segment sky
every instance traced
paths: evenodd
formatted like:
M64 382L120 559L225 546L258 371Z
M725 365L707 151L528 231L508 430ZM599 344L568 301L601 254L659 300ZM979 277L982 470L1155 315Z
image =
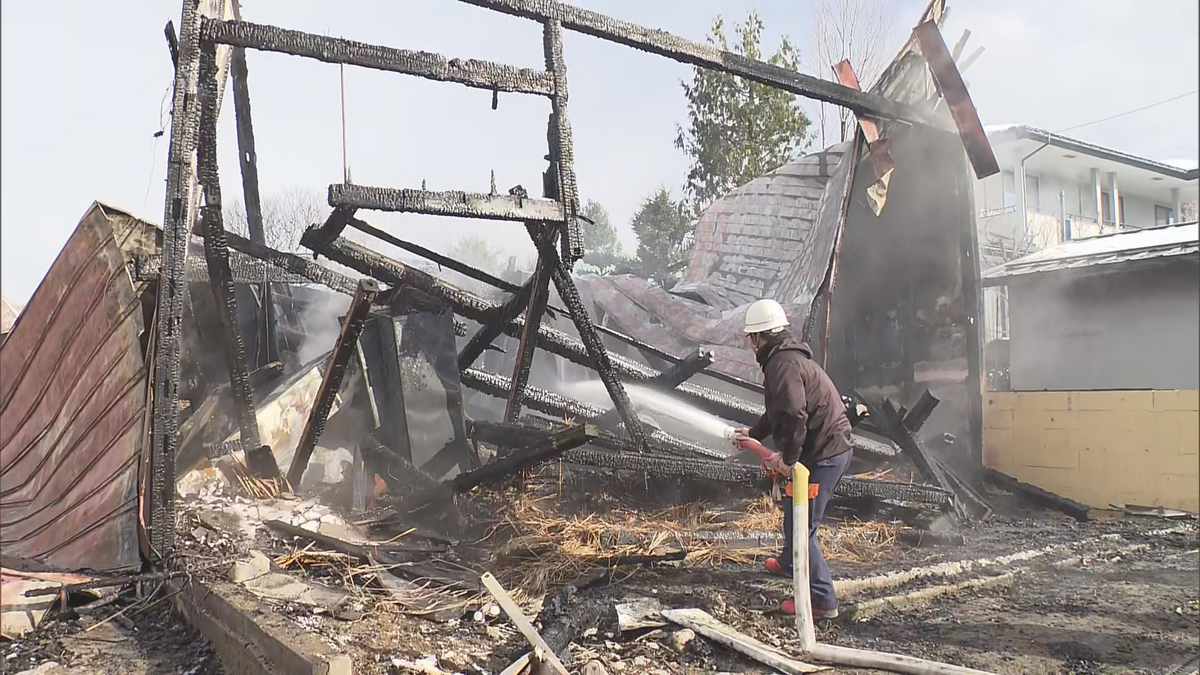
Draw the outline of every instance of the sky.
M179 23L180 4L171 1L127 0L111 3L14 3L0 5L0 224L0 293L19 304L27 301L89 205L99 200L161 224L173 70L162 29L167 20ZM1196 0L1155 0L1152 12L1146 2L1065 0L952 0L944 38L951 45L969 28L968 53L982 45L986 50L964 75L984 124L1024 123L1057 132L1197 90L1200 43ZM394 74L346 68L347 156L355 184L487 192L493 170L500 191L519 184L539 194L549 102L541 97L504 94L493 112L490 92ZM679 82L692 74L689 66L568 31L564 41L577 178L582 199L595 199L607 208L627 250L637 248L629 223L641 200L662 185L679 195L689 163L672 142L687 110ZM243 0L243 19L378 44L538 68L544 67L539 24L449 0L350 0L339 4L310 0ZM338 66L288 56L250 52L249 82L263 196L299 189L322 195L343 173ZM784 33L805 53L811 43L813 0L575 0L579 6L702 41L717 14L735 23L756 9L765 24L765 48L773 51ZM1153 159L1192 162L1197 160L1200 97L1193 93L1170 103L1068 132L1073 137ZM483 237L496 249L524 258L533 252L520 225L369 213L370 223L440 251L468 233ZM231 94L227 93L218 132L222 190L228 201L241 193ZM864 0L882 2L892 20L889 56L899 49L926 0ZM798 103L815 117L815 106L799 98Z

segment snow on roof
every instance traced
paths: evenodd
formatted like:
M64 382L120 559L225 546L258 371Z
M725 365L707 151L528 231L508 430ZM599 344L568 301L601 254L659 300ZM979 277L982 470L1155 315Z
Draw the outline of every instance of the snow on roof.
M1200 253L1200 226L1195 222L1188 223L1120 232L1072 241L1044 249L988 270L981 275L985 285L997 285L1002 281L1013 277L1071 269Z

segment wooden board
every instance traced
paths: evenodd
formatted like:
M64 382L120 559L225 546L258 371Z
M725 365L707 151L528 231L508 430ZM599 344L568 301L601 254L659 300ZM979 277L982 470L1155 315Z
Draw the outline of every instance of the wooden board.
M143 445L146 398L146 376L140 339L143 327L142 306L135 292L104 208L94 203L66 244L0 349L0 545L8 555L30 558L57 569L121 570L139 566L137 503L138 461Z
M763 643L717 620L706 612L698 609L675 609L662 611L662 616L671 622L692 630L696 633L788 675L798 675L826 671L829 667L813 665L793 659L778 650Z

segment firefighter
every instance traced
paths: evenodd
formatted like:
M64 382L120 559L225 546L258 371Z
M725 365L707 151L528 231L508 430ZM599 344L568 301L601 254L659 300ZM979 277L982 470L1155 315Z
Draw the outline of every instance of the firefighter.
M764 375L765 413L753 427L740 429L740 433L760 441L771 436L777 452L767 460L768 468L780 475L791 476L791 465L799 461L810 471L809 531L810 590L814 619L832 619L838 617L838 605L829 569L818 544L817 528L836 485L847 468L852 457L851 426L843 400L830 378L812 358L812 351L806 343L794 339L788 330L790 323L782 307L775 300L763 299L752 304L745 314L745 329ZM794 488L789 481L782 496L784 545L780 556L766 559L765 567L770 572L791 577L792 545L792 496ZM781 609L786 614L795 614L794 600L790 598L783 602Z

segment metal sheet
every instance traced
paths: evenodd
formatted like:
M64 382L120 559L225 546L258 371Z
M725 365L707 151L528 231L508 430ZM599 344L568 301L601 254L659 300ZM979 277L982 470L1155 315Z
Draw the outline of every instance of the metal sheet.
M60 569L114 570L138 566L137 463L142 450L146 401L146 377L140 339L143 326L142 311L103 207L92 205L30 301L12 334L0 347L0 540L6 554L31 558Z

